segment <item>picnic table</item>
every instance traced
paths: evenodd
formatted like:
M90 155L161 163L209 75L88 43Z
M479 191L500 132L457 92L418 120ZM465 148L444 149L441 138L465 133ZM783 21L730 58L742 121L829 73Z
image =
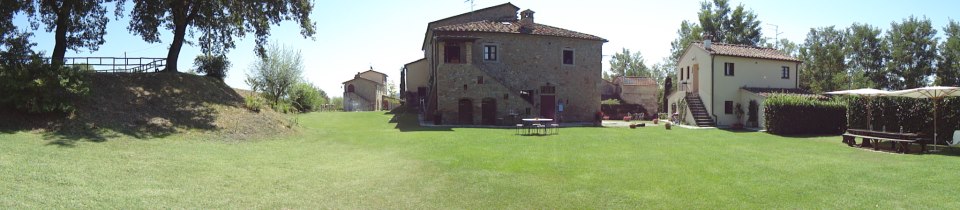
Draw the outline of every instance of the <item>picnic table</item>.
M553 120L554 119L546 118L525 118L523 119L522 120L524 125L527 129L527 133L532 133L530 132L533 128L534 129L538 132L542 129L546 134L546 125L542 123L552 122Z
M925 138L920 134L916 133L890 132L855 129L848 129L846 133L843 134L843 142L852 147L856 145L856 138L863 138L862 143L858 146L863 147L871 147L875 150L880 150L880 141L887 141L891 142L891 149L899 153L910 153L910 143L917 143L921 145L921 154L926 150L926 145L930 140Z

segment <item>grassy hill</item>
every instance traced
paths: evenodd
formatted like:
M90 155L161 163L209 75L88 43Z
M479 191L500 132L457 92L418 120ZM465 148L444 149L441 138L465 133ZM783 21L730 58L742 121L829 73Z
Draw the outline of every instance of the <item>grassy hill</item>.
M208 134L229 139L246 139L271 134L293 132L293 118L268 110L253 112L245 109L243 97L235 90L223 83L212 78L182 73L129 74L118 73L116 74L90 74L91 90L89 96L75 103L76 111L66 115L26 115L7 111L0 114L12 120L0 124L0 131L12 132L29 130L44 133L48 138L64 140L60 143L86 139L100 141L119 136L130 136L141 139L163 137L176 133Z

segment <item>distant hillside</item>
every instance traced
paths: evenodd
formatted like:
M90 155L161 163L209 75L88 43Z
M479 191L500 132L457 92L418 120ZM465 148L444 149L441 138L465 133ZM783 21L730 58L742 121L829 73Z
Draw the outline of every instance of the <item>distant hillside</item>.
M30 130L44 130L55 136L71 138L102 140L112 135L127 135L139 138L161 137L176 133L187 132L199 132L213 134L230 139L246 139L293 131L291 117L276 113L267 109L260 112L253 112L244 108L244 98L227 85L212 78L182 73L159 73L137 74L117 73L119 74L90 74L91 88L90 95L77 103L75 112L68 116L43 116L3 113L3 118L16 119L5 125L0 124L3 131Z

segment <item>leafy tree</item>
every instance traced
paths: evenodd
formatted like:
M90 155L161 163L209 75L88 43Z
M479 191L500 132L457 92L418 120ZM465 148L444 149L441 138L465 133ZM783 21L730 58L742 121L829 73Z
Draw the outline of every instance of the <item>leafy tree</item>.
M337 110L343 110L343 98L339 96L334 96L336 97L333 97L329 100L331 105L332 104L335 108Z
M703 28L697 24L684 20L681 24L680 28L677 32L678 37L673 41L671 43L671 51L670 62L669 66L675 66L675 62L681 57L684 51L691 43L703 40L702 36L703 32Z
M286 47L281 47L276 44L271 44L267 46L266 57L256 60L251 67L250 71L247 75L246 83L250 86L253 91L261 92L268 100L272 101L274 106L280 105L281 99L288 96L290 89L297 83L301 81L303 69L302 57L300 51L295 51Z
M664 66L674 66L676 61L681 57L683 52L691 43L704 40L703 35L708 34L712 36L712 41L733 44L741 44L755 46L759 46L763 40L761 32L760 22L757 18L753 11L744 9L744 5L739 5L733 9L730 8L728 0L714 0L711 2L705 1L701 3L701 8L698 14L698 22L692 22L684 20L681 24L677 32L678 37L671 43L671 63Z
M294 0L247 0L243 1L219 0L185 1L175 0L145 0L135 1L131 14L132 18L127 29L150 43L160 42L160 32L165 31L173 31L173 41L170 46L167 58L166 72L177 72L178 56L183 44L191 42L186 40L186 35L189 30L192 38L198 33L198 43L203 51L215 54L224 54L235 46L234 37L245 37L247 33L254 33L256 37L256 51L258 56L264 58L268 57L265 47L270 31L271 24L276 24L284 20L290 20L297 21L301 28L300 34L305 37L312 37L315 32L315 24L310 20L309 16L313 9L312 1Z
M891 87L894 89L904 89L921 87L927 84L927 77L933 75L933 65L937 55L936 50L937 45L936 30L932 28L930 20L926 18L919 19L913 16L910 16L899 23L895 22L891 23L890 29L887 33L887 40L889 40L890 58L886 66L889 73L892 77L892 83Z
M867 24L859 24L855 23L846 30L845 54L848 60L848 66L850 70L855 88L891 88L891 82L887 77L887 73L884 67L884 63L888 55L885 42L880 35L881 31L877 28Z
M798 44L791 41L789 39L783 38L784 39L777 40L773 43L765 43L764 46L768 48L774 48L781 52L790 56L796 57L799 53L799 48Z
M810 30L800 51L800 56L803 61L803 70L800 75L801 86L802 86L814 92L823 92L836 90L848 87L847 82L846 67L844 53L844 32L836 29L832 26L828 27L814 28Z
M216 78L223 82L227 72L231 66L231 64L227 58L223 55L200 55L195 58L194 63L195 68L197 73L204 73L206 76Z
M113 2L111 0L28 0L34 2L39 14L39 21L46 25L45 31L54 33L55 44L52 53L52 60L54 64L59 64L64 60L65 54L68 49L78 51L82 48L88 49L95 52L105 41L103 37L106 35L106 26L109 20L106 15L106 10L103 3ZM34 13L30 13L32 17Z
M701 2L701 9L698 15L700 24L704 32L712 36L714 41L732 44L738 44L754 46L758 46L762 40L760 22L757 18L757 15L751 10L746 10L742 4L731 10L728 0L714 0L711 2Z
M625 76L643 76L648 77L652 76L649 68L644 64L644 60L640 52L632 53L627 49L623 47L622 51L614 54L609 62L611 68L611 72L606 79L610 79L614 77Z
M0 47L10 42L14 42L17 40L10 40L21 37L18 31L18 27L12 21L16 15L22 12L32 15L34 11L32 3L28 1L16 0L0 0L0 20L6 20L4 21L0 21Z
M326 101L320 93L323 91L309 83L305 82L300 82L293 86L288 97L293 107L298 111L302 113L317 111Z
M386 92L387 90L387 95L391 97L398 98L399 96L398 86L391 80L385 84Z
M937 75L935 83L942 86L956 86L960 85L960 25L958 22L951 19L946 27L943 28L944 32L946 36L944 41L939 44L940 56L939 56L936 75Z

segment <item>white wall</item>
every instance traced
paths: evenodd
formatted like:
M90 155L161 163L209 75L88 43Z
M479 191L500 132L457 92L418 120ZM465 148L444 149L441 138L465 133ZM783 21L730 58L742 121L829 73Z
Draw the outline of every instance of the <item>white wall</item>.
M713 92L714 101L708 101L704 96L704 103L708 105L707 109L713 114L717 116L718 125L727 126L734 124L737 121L735 113L728 114L724 113L724 105L725 101L733 101L735 106L737 102L741 102L745 109L747 104L742 102L740 88L745 87L774 88L796 88L797 75L796 74L797 62L726 56L715 56L714 61L715 84ZM733 76L724 76L724 63L734 63L735 69ZM789 79L781 79L781 67L788 66L791 72Z

